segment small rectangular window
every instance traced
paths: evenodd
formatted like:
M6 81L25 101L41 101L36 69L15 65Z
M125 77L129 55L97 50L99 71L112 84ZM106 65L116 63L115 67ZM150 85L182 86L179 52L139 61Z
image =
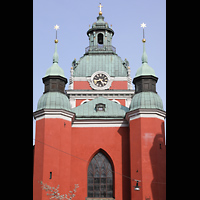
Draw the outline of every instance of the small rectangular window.
M144 89L147 90L149 89L149 83L144 83Z
M105 104L99 103L98 105L97 103L95 107L96 111L105 111Z
M52 179L52 172L50 172L50 178L48 179Z

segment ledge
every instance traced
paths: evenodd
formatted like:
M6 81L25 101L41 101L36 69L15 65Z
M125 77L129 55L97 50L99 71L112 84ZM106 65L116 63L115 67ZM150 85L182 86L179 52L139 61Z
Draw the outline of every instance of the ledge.
M87 196L85 200L116 200L113 198L89 198Z
M133 110L126 113L125 119L129 122L132 120L140 118L157 118L163 120L166 118L166 112L162 110L158 109L147 109L142 108L134 110Z

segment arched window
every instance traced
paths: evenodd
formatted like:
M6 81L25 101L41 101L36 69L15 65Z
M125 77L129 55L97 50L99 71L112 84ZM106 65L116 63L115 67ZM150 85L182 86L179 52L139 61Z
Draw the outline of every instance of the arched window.
M103 35L104 34L100 33L98 35L98 44L103 44Z
M110 162L106 156L101 152L100 152L96 154L91 161L88 168L88 197L113 197L113 171L112 166Z

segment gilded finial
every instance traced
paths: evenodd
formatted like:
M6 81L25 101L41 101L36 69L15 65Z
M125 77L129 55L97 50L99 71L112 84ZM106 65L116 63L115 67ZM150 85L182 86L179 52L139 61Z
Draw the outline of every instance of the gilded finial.
M101 5L98 6L100 9L99 15L103 15L102 14L101 8L104 7L100 4L102 3L98 3Z
M144 39L143 37L142 42L145 43L146 41L145 37Z
M57 35L57 31L59 28L60 27L56 24L54 27L55 30L56 28L56 39L54 40L56 44L57 43L58 43Z
M144 21L141 25L141 26L143 29L143 37L142 42L145 43L146 41L145 37L144 36L144 29L146 26L146 24L144 24Z

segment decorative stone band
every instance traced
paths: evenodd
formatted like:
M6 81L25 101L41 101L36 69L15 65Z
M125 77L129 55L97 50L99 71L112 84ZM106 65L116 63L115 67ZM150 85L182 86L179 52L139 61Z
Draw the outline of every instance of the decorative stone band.
M36 121L45 118L58 118L67 120L71 122L72 122L72 127L128 127L128 124L126 120L120 119L97 119L95 120L91 119L79 120L75 120L75 113L61 109L42 109L33 113L34 117L35 120L36 118Z
M143 109L139 108L141 109L137 109L126 113L125 119L129 122L132 120L137 119L142 117L145 118L157 118L163 120L166 118L166 112L162 110L158 109Z
M128 127L129 125L127 121L122 119L99 119L93 120L95 119L90 119L86 120L86 119L84 120L75 120L72 125L72 127Z
M116 200L113 198L87 198L87 196L85 200Z
M39 110L33 113L34 119L36 119L36 121L44 118L58 118L66 120L71 122L73 121L75 117L75 113L65 110L61 109L42 109L40 110Z
M75 113L61 109L42 109L33 113L34 119L39 120L43 119L44 118L58 118L66 120L71 122L72 123L72 127L127 127L129 126L128 122L124 119L95 119L97 120L91 119L79 120L75 120Z

